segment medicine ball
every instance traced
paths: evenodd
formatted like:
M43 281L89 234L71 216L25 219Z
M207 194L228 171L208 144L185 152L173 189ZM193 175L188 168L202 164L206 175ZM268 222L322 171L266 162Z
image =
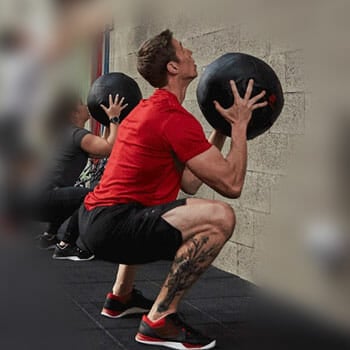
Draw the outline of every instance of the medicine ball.
M251 97L259 94L262 90L266 90L266 94L260 101L268 100L268 106L261 108L254 111L248 126L247 134L247 138L251 139L263 133L271 127L281 113L284 102L282 87L277 76L270 66L258 58L246 54L238 53L227 53L208 65L200 79L197 89L197 99L202 113L213 128L220 131L227 136L231 136L231 126L221 115L215 108L213 101L216 100L220 103L222 107L227 108L233 104L234 100L229 80L234 80L241 96L244 97L247 86L250 79L254 79L254 87Z
M101 76L93 83L89 92L87 102L89 111L92 117L104 125L109 126L109 119L102 108L100 106L101 103L108 108L109 104L109 95L112 94L113 98L119 93L119 98L125 97L124 103L128 103L128 106L121 112L120 119L122 120L132 111L142 98L141 90L135 80L125 74L118 72L113 72Z

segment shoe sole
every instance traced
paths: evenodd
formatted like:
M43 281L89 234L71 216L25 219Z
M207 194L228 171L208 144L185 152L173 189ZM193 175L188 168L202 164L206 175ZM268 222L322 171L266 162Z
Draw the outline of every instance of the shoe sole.
M113 315L109 314L107 309L103 308L102 312L101 310L101 315L102 315L109 318L115 319L120 318L127 315L136 314L142 314L149 311L149 309L134 307L129 309L128 309L120 314L118 315Z
M58 260L62 260L79 261L89 261L94 259L96 257L93 255L88 258L84 259L78 258L80 257L72 256L64 257L52 256L53 259Z
M135 340L140 343L149 345L160 346L169 347L167 348L182 350L194 349L199 350L205 350L214 348L216 345L216 340L214 340L210 343L203 346L195 345L192 346L188 343L186 347L183 343L177 342L160 340L152 338L146 337L139 333L135 336ZM151 340L145 340L147 339L153 339Z

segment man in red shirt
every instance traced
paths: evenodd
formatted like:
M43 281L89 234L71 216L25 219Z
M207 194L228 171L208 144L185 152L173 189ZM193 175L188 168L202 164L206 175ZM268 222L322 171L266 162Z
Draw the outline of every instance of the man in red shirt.
M130 312L145 310L149 311L148 316L144 315L135 339L142 343L180 349L185 348L208 349L214 347L216 342L187 326L176 313L180 301L184 294L213 261L234 231L235 217L232 207L220 201L193 198L176 200L180 188L187 193L195 194L203 182L224 196L231 198L239 198L244 183L247 161L247 149L246 130L254 109L265 106L267 102L259 102L265 92L251 98L254 81L250 80L244 99L239 96L235 83L231 82L232 90L235 100L234 105L227 109L222 108L217 102L212 101L222 116L232 124L232 141L230 150L225 159L220 152L226 137L215 131L207 141L200 123L182 107L188 85L198 74L191 50L185 48L167 30L142 44L138 54L138 72L157 90L149 99L141 101L119 128L118 137L100 183L86 198L80 212L81 234L78 244L104 259L121 263L112 293L108 294L102 314L111 317L120 317ZM173 264L156 300L152 306L133 290L135 269L132 265L145 263L162 259L172 260Z

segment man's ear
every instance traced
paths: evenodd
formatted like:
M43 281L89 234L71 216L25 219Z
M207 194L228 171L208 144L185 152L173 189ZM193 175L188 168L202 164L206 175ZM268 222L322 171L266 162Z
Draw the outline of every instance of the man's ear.
M177 74L178 72L178 66L176 62L174 61L169 61L167 65L167 69L170 74Z

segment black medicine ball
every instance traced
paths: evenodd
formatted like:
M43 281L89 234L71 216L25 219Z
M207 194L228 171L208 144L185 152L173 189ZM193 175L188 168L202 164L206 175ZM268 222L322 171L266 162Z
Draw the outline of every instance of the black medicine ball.
M141 90L135 80L125 74L118 72L114 72L103 75L96 80L92 85L87 99L88 107L91 116L102 124L108 126L109 124L109 118L100 106L101 103L108 108L109 104L109 96L111 93L114 100L116 94L119 94L119 98L125 97L124 103L128 103L128 106L121 112L120 119L122 120L132 111L142 98Z
M254 79L254 87L251 97L259 94L262 90L266 90L266 95L258 102L268 101L268 106L253 111L252 119L249 123L247 133L247 138L252 139L268 130L273 124L281 113L284 104L283 91L279 80L277 76L270 66L258 58L246 54L238 53L227 53L208 65L200 79L197 89L197 99L202 113L213 128L220 131L227 136L231 136L231 126L221 115L215 108L213 101L216 100L220 103L222 107L227 108L233 104L234 100L229 80L234 80L241 96L243 97L250 79Z

